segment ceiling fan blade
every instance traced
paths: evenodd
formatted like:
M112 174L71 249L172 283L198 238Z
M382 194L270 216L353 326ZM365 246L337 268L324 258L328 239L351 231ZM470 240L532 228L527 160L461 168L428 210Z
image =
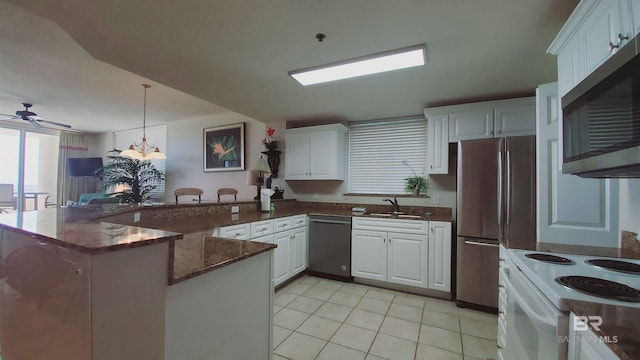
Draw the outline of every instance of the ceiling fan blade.
M64 124L47 120L40 118L34 118L32 121L40 122L49 124L61 127L70 128L71 128L71 126L67 124ZM39 123L38 125L40 125Z
M39 128L38 129L42 128L42 125L41 124L36 121L38 120L30 119L29 120L30 124L35 128Z

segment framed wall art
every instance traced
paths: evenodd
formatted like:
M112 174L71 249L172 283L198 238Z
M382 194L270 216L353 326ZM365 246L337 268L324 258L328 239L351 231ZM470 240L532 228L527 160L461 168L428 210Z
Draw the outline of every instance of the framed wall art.
M244 161L245 157L245 138L245 123L218 126L204 129L203 133L204 137L203 141L204 147L204 172L227 171L241 171L245 169Z

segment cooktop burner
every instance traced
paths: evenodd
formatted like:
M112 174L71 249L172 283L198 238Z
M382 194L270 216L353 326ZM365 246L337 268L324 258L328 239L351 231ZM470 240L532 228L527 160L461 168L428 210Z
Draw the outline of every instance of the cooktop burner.
M582 293L608 299L627 302L640 303L640 291L623 284L607 280L583 276L562 276L555 279L555 281L564 286Z
M567 258L549 254L537 253L533 253L529 254L526 254L525 256L532 259L550 263L565 265L570 265L576 263L574 261Z
M636 274L640 275L640 265L629 262L617 260L605 259L593 259L589 260L586 260L585 263L599 267L611 270L625 273Z

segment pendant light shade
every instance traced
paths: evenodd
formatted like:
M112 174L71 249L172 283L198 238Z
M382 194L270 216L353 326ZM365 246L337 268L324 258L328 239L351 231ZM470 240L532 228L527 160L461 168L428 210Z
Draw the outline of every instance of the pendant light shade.
M143 122L143 133L142 142L139 144L132 144L128 149L121 152L120 155L129 157L135 159L139 160L162 159L167 159L166 155L160 152L159 148L151 145L147 145L146 130L146 98L147 90L151 86L147 84L141 84L144 88L144 99ZM152 150L151 152L147 154L147 150Z

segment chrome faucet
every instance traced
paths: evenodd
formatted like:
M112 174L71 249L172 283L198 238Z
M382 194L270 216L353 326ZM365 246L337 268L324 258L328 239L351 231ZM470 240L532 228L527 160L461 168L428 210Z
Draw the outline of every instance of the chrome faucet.
M394 195L393 200L387 198L383 199L383 201L387 201L391 203L392 207L392 212L394 213L398 213L399 211L399 207L398 202L396 197Z

